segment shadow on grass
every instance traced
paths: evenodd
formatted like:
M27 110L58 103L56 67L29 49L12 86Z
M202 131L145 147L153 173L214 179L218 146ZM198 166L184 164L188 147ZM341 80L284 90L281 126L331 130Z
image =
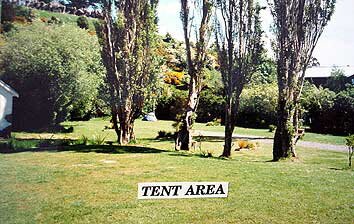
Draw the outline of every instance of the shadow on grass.
M15 149L11 148L6 145L0 145L0 153L5 154L9 154L27 152L56 152L71 151L81 153L89 153L93 152L98 153L114 154L135 153L157 153L168 152L165 150L159 149L141 146L129 145L125 146L113 145L95 145L73 144L75 140L67 140L57 139L46 139L43 141L50 141L49 145L35 147L29 148L21 148ZM34 141L39 139L33 139L29 140L27 139L25 140L17 140L20 141Z

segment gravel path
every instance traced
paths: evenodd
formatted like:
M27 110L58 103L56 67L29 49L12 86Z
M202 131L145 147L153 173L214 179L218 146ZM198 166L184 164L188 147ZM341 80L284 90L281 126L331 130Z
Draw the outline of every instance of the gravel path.
M310 148L314 148L324 150L332 151L347 152L348 148L344 145L337 145L321 143L298 140L300 141L296 145L299 146ZM241 139L254 140L261 143L269 144L273 144L273 138L264 137L260 136L247 135L233 134L233 138L237 139ZM193 136L198 137L196 136L211 137L220 138L224 138L224 133L222 132L214 132L208 131L194 130L193 132Z

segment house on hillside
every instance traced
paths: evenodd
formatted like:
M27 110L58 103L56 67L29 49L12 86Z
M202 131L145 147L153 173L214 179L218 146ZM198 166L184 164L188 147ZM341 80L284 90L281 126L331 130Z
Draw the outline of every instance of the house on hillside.
M19 97L19 94L9 86L1 80L0 81L0 137L4 137L6 138L11 136L12 113L13 107L13 97Z
M327 84L332 72L335 67L311 67L313 68L308 68L306 71L305 80L306 80L313 84L317 86L321 86L325 87ZM345 66L343 67L337 67L338 69L343 70L344 73L347 78L345 83L349 83L354 85L354 67L352 66Z

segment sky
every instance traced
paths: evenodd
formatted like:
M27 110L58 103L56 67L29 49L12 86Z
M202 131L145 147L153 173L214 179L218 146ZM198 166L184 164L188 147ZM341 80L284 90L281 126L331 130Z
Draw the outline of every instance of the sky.
M313 56L319 60L321 66L348 66L346 65L354 66L354 11L353 13L354 5L354 0L337 0L336 9L332 18L321 37L315 50ZM164 35L168 32L176 39L183 40L183 33L179 14L180 10L180 0L160 0L158 9L159 23L159 32ZM270 24L272 23L272 17L268 9L262 13L263 28L266 32L267 39L271 38L272 35L269 31ZM267 6L266 0L259 0L262 5Z

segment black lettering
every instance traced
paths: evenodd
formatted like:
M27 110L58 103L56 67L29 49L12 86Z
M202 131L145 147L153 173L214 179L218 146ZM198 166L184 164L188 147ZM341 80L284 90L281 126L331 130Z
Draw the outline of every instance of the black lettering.
M187 191L185 195L195 195L193 190L193 186L191 185Z
M220 184L220 185L215 193L215 194L225 194L224 190L223 189L222 184ZM221 193L219 193L219 192L220 192Z
M178 186L172 186L170 187L175 189L173 196L178 196L178 191L183 188L182 187L181 185L176 185Z
M164 196L164 194L165 192L167 196L169 196L171 191L172 186L166 187L168 186L162 186L162 188L161 195L159 196Z
M153 185L152 190L151 196L159 196L160 195L159 192L160 186L154 186Z
M147 196L147 192L150 188L151 190L151 186L143 186L142 189L144 193L143 192L143 196Z
M196 195L204 195L205 193L204 192L205 186L203 185L197 185Z
M206 194L211 195L209 194L214 194L215 185L207 185L207 190Z

